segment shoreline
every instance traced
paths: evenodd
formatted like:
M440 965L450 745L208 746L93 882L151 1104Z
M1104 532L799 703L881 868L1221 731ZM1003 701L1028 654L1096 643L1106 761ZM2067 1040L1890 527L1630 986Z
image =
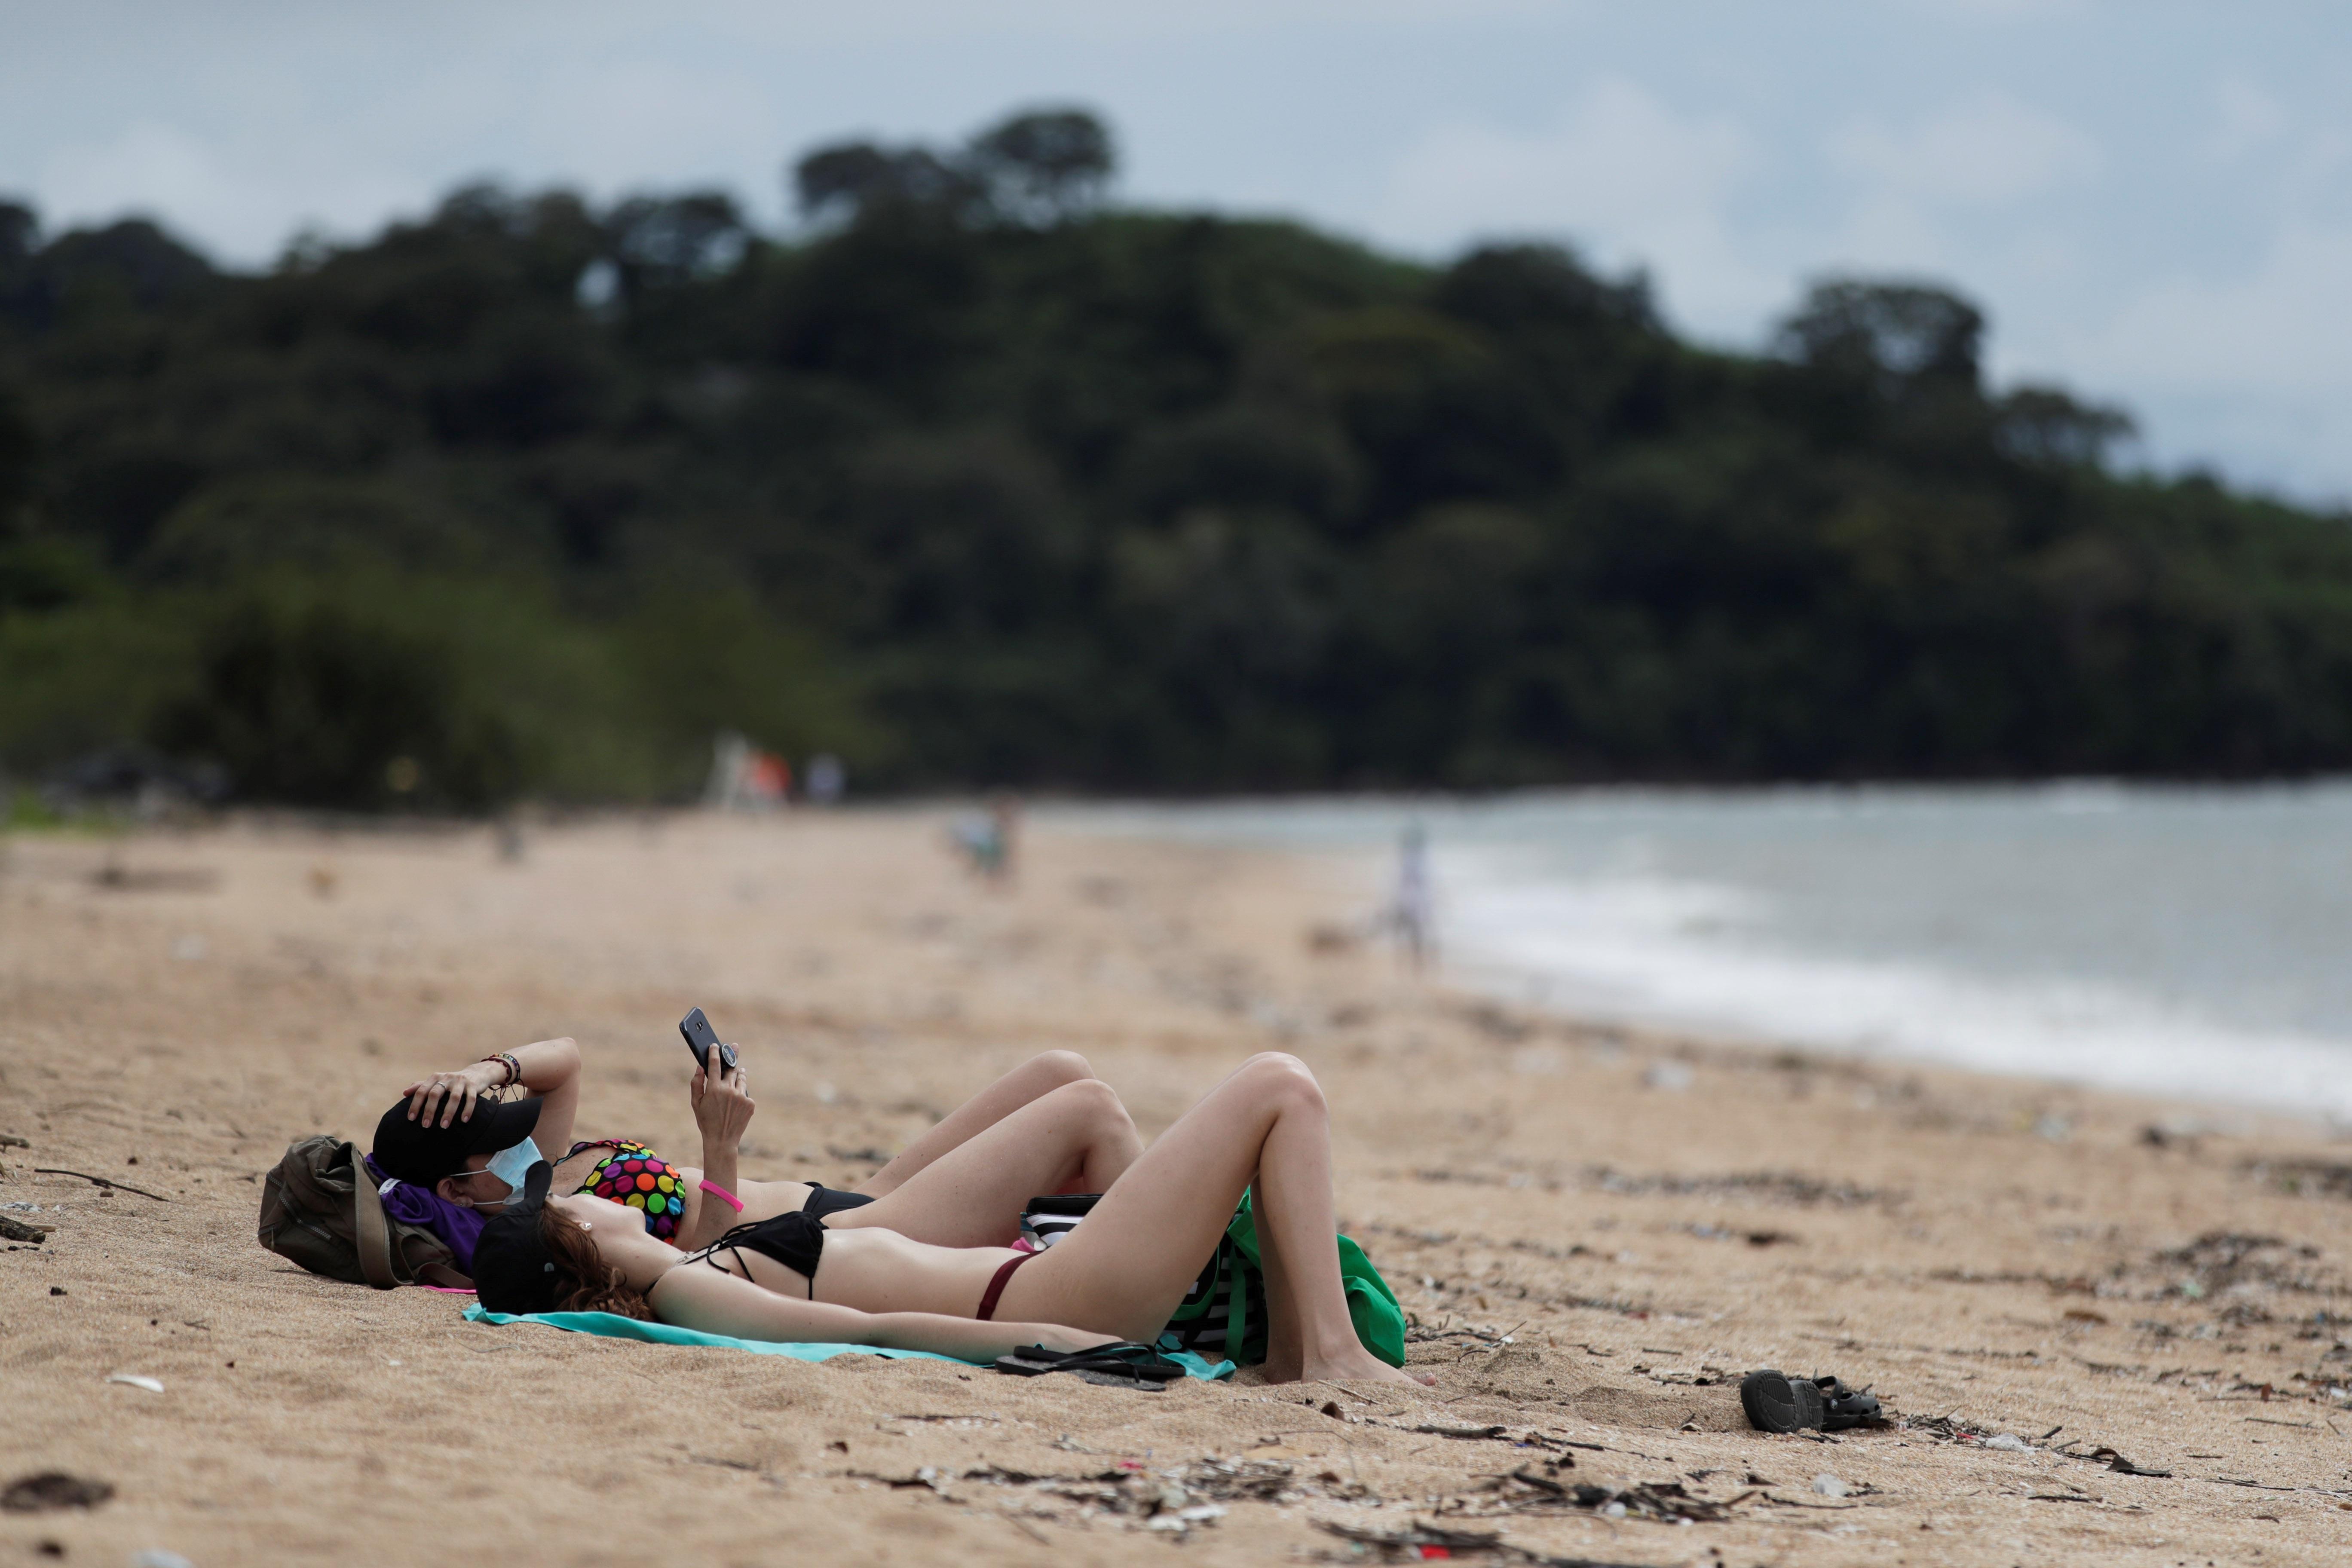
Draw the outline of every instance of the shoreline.
M940 812L899 808L736 821L687 815L527 829L520 860L502 860L489 828L431 838L229 828L96 841L18 837L0 875L0 1111L1 1204L37 1204L50 1240L0 1255L0 1347L20 1417L0 1440L0 1481L49 1468L109 1480L117 1496L93 1511L0 1515L0 1550L103 1562L161 1547L198 1563L441 1555L415 1521L467 1511L469 1549L587 1563L624 1551L751 1563L812 1544L878 1561L1153 1561L1170 1547L1126 1473L1185 1493L1184 1551L1235 1564L1349 1552L1327 1529L1492 1531L1528 1551L1634 1563L2003 1563L2032 1560L2336 1562L2352 1547L2352 1173L2313 1130L2259 1110L2231 1129L2165 1132L2179 1101L1570 1020L1410 978L1378 950L1317 951L1313 929L1375 901L1370 863L1276 851L1137 841L1033 819L1013 889L991 892L950 861ZM253 1246L254 1177L297 1135L362 1132L410 1075L550 1033L578 1037L589 1065L583 1129L692 1150L674 1018L693 1004L757 1054L761 1101L745 1173L853 1181L931 1115L1035 1049L1082 1049L1153 1134L1212 1077L1255 1049L1301 1054L1330 1095L1339 1211L1418 1324L1413 1361L1441 1379L1428 1400L1240 1383L1151 1395L857 1356L814 1365L464 1323L447 1299L319 1281ZM1731 1385L1762 1363L1873 1384L1907 1425L1822 1443L1746 1431ZM1636 1498L1625 1518L1493 1477L1568 1458L1556 1479ZM1643 1517L1640 1487L1675 1486L1727 1513L1681 1528ZM150 1185L167 1205L30 1172L38 1163ZM2120 1474L2090 1456L2103 1445L2170 1478ZM105 1382L115 1372L157 1378L164 1394Z
M2352 1037L2339 1027L2352 992L2323 975L2335 958L2311 932L2335 929L2352 906L2291 890L2352 859L2352 797L2339 782L2188 794L2068 780L2042 787L1538 792L1488 803L1343 799L1211 806L1174 814L1137 806L1074 815L1118 834L1359 856L1369 887L1386 879L1399 826L1415 821L1432 829L1443 938L1454 982L1495 999L1576 1019L1903 1065L1937 1065L2254 1110L2307 1112L2326 1124L2352 1123ZM2146 900L2147 913L2124 916L2069 882L2119 877L2111 900ZM2227 853L2243 853L2252 874L2210 885ZM2223 850L2182 848L2172 838L2218 833ZM2227 893L2242 910L2216 914L2210 901Z

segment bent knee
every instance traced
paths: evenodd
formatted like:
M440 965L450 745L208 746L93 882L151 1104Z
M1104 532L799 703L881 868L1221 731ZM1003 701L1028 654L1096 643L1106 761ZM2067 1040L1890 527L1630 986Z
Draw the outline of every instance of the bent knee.
M1049 1097L1057 1106L1065 1108L1090 1121L1128 1121L1128 1112L1114 1089L1103 1080L1088 1078L1064 1085L1051 1091Z
M1242 1064L1242 1070L1255 1072L1284 1072L1305 1076L1311 1080L1313 1075L1305 1062L1294 1055L1277 1051L1255 1053Z
M1025 1070L1034 1073L1055 1085L1061 1086L1093 1079L1095 1076L1087 1059L1079 1053L1065 1049L1055 1049L1041 1053L1025 1064Z
M1282 1052L1267 1052L1250 1057L1240 1070L1258 1093L1322 1106L1323 1095L1318 1083L1309 1067L1297 1057Z

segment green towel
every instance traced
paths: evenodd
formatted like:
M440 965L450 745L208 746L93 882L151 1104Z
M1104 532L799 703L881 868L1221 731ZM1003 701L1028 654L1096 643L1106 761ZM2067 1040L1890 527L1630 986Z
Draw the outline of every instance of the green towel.
M743 1340L604 1312L567 1312L512 1314L489 1311L474 1303L463 1310L466 1320L499 1325L527 1321L572 1331L656 1343L733 1349L816 1363L844 1353L873 1354L896 1359L932 1359L958 1364L975 1364L931 1352L835 1342L778 1342ZM1212 1381L1230 1376L1235 1366L1229 1360L1212 1364L1196 1353L1171 1354L1192 1377Z
M1337 1239L1344 1292L1353 1325L1362 1345L1389 1365L1400 1367L1406 1365L1404 1314L1392 1289L1353 1239L1341 1233ZM1262 1269L1254 1216L1254 1188L1243 1195L1226 1234L1253 1270ZM1254 1324L1248 1336L1247 1353L1263 1356L1265 1326Z

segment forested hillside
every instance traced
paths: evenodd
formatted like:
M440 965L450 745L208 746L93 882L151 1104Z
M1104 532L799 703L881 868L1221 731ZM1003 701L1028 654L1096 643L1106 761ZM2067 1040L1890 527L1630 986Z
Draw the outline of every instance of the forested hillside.
M1707 353L1668 332L1640 280L1599 278L1561 249L1498 246L1429 268L1289 224L1108 206L1108 139L1083 115L1024 116L953 152L846 144L803 159L792 175L810 226L789 241L754 231L726 195L694 193L595 207L569 194L470 189L361 245L298 244L266 275L227 273L143 221L48 236L28 208L0 205L0 763L21 779L126 747L215 767L243 797L354 806L674 797L699 780L713 730L730 726L794 755L831 748L866 782L902 787L1005 784L1155 792L1667 779L2253 774L2352 765L2352 525L2187 481L2118 478L2104 461L2125 420L2053 391L1987 387L1978 311L1933 287L1833 281L1800 300L1767 357Z

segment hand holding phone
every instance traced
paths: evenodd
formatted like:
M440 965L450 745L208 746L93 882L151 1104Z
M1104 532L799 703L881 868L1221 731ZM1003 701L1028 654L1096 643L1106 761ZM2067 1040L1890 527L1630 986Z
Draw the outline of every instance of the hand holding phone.
M721 1077L737 1067L738 1057L733 1048L719 1039L701 1008L696 1006L681 1020L678 1029L706 1078L714 1079ZM711 1054L718 1053L719 1067L714 1073L710 1064Z
M719 1040L698 1006L681 1020L680 1030L700 1069L689 1087L695 1117L703 1142L703 1162L706 1171L716 1171L720 1187L734 1185L735 1151L756 1107L749 1094L748 1074L739 1068L736 1051Z

